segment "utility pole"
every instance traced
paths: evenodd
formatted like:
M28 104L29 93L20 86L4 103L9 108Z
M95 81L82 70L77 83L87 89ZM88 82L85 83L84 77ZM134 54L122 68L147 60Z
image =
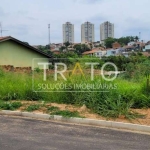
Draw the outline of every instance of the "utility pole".
M141 47L141 51L143 51L143 40L140 41L142 42L141 45L142 43Z
M139 32L139 42L141 38L141 32Z
M51 43L50 38L50 24L48 24L49 36L49 48Z
M89 44L89 24L87 20L87 41Z
M2 25L0 21L0 33L2 38L2 35L3 31L7 31L9 30L4 30L2 29Z
M2 26L0 22L0 26L1 38L2 36Z
M141 32L139 32L139 37L140 47L140 51L143 51L143 41L141 37Z

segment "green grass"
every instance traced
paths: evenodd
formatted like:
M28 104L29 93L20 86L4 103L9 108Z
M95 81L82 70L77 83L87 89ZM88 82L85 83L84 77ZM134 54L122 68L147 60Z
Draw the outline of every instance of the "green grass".
M48 107L47 110L49 112L55 112L59 110L59 107L51 106L52 107Z
M77 111L72 112L68 110L57 110L59 111L55 111L49 114L54 115L59 115L67 118L74 117L83 118L82 115L81 117Z
M99 77L95 77L94 81L90 81L90 79L84 78L80 75L74 76L67 81L63 81L68 87L75 84L84 83L94 84L94 85L103 83L104 84L115 84L117 88L113 89L109 88L99 89L98 88L99 92L92 92L92 89L86 89L87 92L80 92L82 89L78 89L79 92L68 92L66 89L64 92L56 93L54 88L51 93L35 92L32 91L32 74L26 74L12 73L10 72L6 73L0 70L0 99L4 101L15 100L25 100L40 101L60 103L70 104L82 106L85 104L89 109L96 113L106 117L117 117L123 115L128 118L133 118L131 117L135 115L130 111L130 108L150 108L150 89L146 89L146 77L141 77L141 82L135 82L135 81L118 78L113 82L108 82L104 81ZM48 111L60 115L62 114L68 116L72 113L71 112L61 111L54 107L50 107ZM11 106L15 104L5 103L0 108L1 109L16 109L17 106ZM41 81L42 74L37 72L35 74L35 86ZM37 110L41 107L38 105L32 105L27 108L27 111L32 111ZM53 81L53 76L49 74L48 79L48 83L55 84L57 83ZM70 91L78 90L77 89L71 88ZM110 92L100 92L103 90L107 90ZM63 83L60 79L58 83Z
M0 109L3 110L15 110L21 107L22 106L21 102L5 102L1 101L0 104Z
M77 117L82 118L77 111L72 111L74 112L67 110L60 110L59 107L52 106L47 108L48 113L50 113L52 115L58 115L69 118L70 117Z
M29 105L25 110L29 112L36 111L34 110L39 110L40 109L40 105L38 104L32 104L34 105Z

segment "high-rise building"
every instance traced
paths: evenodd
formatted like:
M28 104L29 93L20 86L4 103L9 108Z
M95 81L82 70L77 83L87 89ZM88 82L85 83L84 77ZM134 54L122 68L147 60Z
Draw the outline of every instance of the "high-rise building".
M63 24L63 43L67 42L74 43L74 25L69 22L65 22L67 23Z
M94 24L93 24L89 22L85 22L85 23L81 25L81 41L82 43L89 42L94 42L95 40L94 28Z
M100 36L101 42L102 42L109 37L115 38L114 37L114 24L111 23L107 21L103 23L100 25Z

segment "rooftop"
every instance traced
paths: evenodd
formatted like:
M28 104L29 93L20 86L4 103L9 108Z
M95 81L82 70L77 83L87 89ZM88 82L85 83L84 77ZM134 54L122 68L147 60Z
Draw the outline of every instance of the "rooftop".
M32 49L32 50L41 54L49 58L51 57L51 56L36 48L30 45L26 44L23 42L10 36L5 36L7 37L0 37L0 43L6 41L11 40L24 46L30 48L28 49Z
M96 48L94 49L90 50L92 51L87 51L81 54L84 54L82 55L92 54L96 52L101 51L101 49Z

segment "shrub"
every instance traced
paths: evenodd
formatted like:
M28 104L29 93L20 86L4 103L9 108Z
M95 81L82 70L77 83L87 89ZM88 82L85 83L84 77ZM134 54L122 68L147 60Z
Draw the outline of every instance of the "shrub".
M39 73L43 71L39 68L35 68L34 71L37 73Z
M21 107L22 106L21 102L1 102L0 105L0 109L7 110L15 110Z
M52 107L48 107L47 110L49 112L55 112L59 110L59 108L54 106L50 106Z
M40 105L34 104L35 105L31 105L26 108L26 111L31 112L39 109L40 107Z
M72 112L68 110L58 110L60 111L56 111L49 114L54 115L59 115L64 117L68 117L66 118L71 117L81 117L77 111Z
M38 100L42 100L43 98L42 94L37 92L33 92L32 90L28 89L25 91L25 99L28 100L37 101Z
M17 100L18 96L18 94L16 93L8 93L1 99L6 100Z

